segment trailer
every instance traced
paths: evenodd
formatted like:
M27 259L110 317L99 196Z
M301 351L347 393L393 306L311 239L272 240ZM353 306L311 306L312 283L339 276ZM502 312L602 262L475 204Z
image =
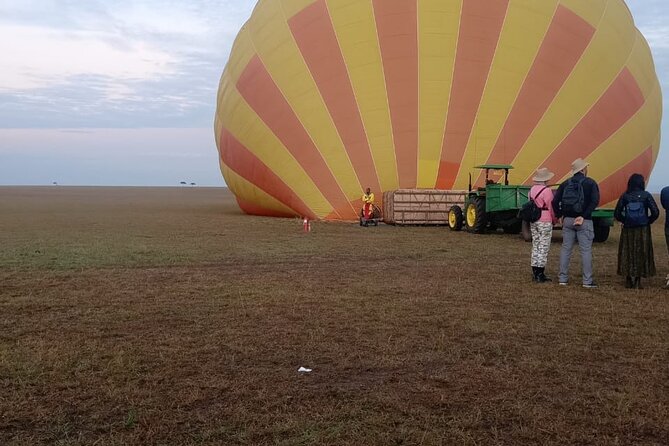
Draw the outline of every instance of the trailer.
M608 240L611 228L614 224L614 209L600 208L594 211L592 215L594 230L594 241L598 243L602 243ZM530 226L528 222L523 222L522 227L522 236L525 241L532 241ZM558 225L554 228L560 230L561 226Z

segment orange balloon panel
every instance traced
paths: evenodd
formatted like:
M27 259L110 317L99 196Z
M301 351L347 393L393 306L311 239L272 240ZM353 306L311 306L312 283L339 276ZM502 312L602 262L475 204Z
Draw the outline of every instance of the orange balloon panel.
M223 176L245 212L250 214L335 219L356 219L363 190L369 187L380 197L381 192L401 188L466 189L470 177L479 185L482 180L475 164L513 164L512 183L528 183L535 169L548 166L560 180L568 177L572 160L581 157L591 163L589 174L601 183L602 206L610 205L624 189L629 175L637 172L649 177L659 150L662 104L661 91L648 45L636 27L624 0L261 0L238 35L219 86L215 130Z

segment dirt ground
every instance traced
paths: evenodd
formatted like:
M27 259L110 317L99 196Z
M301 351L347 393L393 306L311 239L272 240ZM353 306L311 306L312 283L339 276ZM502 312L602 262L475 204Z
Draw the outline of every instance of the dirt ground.
M532 284L529 280L529 245L512 235L454 233L442 227L360 227L356 224L315 223L311 233L304 234L299 220L242 216L226 189L186 188L69 188L61 186L44 188L0 187L0 445L514 445L669 445L669 292L660 289L669 268L661 221L653 228L659 276L647 281L645 290L625 290L615 270L619 228L607 243L595 246L596 291L578 287L578 254L574 256L571 287ZM560 247L558 234L551 250L549 273L554 276ZM312 373L297 373L299 366L313 368Z

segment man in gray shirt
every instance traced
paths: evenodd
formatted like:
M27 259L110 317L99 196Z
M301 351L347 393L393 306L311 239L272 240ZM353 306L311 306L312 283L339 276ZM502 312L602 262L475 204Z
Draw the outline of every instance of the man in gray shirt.
M587 288L597 288L593 275L592 245L594 238L594 226L592 218L592 214L599 204L600 196L598 184L591 178L587 177L589 163L580 158L572 162L572 178L561 184L554 196L552 204L556 217L562 219L562 227L563 241L560 258L559 285L567 285L569 277L569 266L574 246L578 244L582 260L582 287Z

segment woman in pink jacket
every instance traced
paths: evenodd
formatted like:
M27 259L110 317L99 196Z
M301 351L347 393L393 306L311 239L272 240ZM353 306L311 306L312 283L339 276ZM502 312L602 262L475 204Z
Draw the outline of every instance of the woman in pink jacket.
M541 283L552 281L545 275L545 271L552 238L553 225L557 222L552 206L553 192L548 185L548 181L555 175L546 168L542 168L537 170L533 178L534 184L529 193L529 198L535 202L538 207L542 209L541 216L539 220L530 224L532 236L532 244L531 263L533 274L533 281Z

